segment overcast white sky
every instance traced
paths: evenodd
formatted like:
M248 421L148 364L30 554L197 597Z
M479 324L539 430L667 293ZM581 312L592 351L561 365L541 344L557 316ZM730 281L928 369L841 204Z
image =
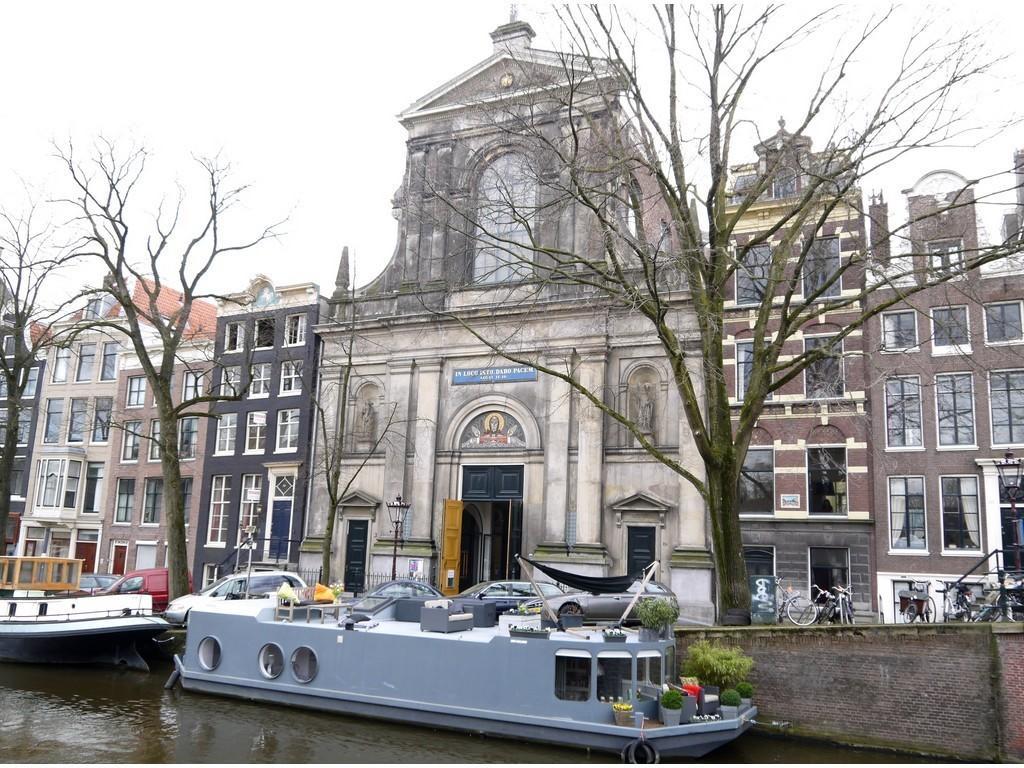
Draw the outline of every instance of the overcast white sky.
M41 2L0 5L0 24L5 31L0 57L4 86L0 109L0 203L9 208L20 206L19 180L31 184L40 198L54 195L62 180L50 144L71 138L81 147L98 135L143 143L156 154L152 174L163 181L193 181L190 154L221 154L232 162L236 178L254 185L235 221L240 232L288 215L284 237L239 260L218 265L210 287L226 292L243 288L252 275L261 271L280 284L313 281L329 294L342 245L352 246L359 285L367 282L381 270L393 252L396 232L390 201L401 180L405 159L405 132L394 117L403 107L492 53L488 32L508 19L508 3L432 2L393 4L240 1L153 3L127 2ZM1021 102L1023 59L1013 51L1024 20L1019 4L940 9L954 27L975 23L988 31L995 48L1014 57L980 97L979 116L1006 117ZM899 170L900 177L880 180L892 201L923 172L935 167L952 167L969 176L1009 164L1014 147L1024 147L1024 128L1018 127L979 147L933 154ZM546 6L520 3L518 14L538 31L537 47L555 48L556 24ZM787 108L784 81L776 92L762 91L768 129ZM807 53L789 60L794 73L806 69ZM994 235L998 230L998 210L985 218Z

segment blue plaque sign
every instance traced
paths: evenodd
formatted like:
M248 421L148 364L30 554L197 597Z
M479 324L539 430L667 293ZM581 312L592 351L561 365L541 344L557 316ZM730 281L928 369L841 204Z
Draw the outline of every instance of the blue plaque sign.
M537 381L537 370L529 366L509 366L505 367L466 369L454 369L452 383L456 385L469 384L531 381Z

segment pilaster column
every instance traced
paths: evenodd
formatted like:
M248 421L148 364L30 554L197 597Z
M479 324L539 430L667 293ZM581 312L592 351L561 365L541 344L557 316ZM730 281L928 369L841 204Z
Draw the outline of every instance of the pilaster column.
M417 360L416 367L417 376L416 389L416 422L409 426L414 435L414 459L411 503L413 520L411 532L413 538L427 538L431 537L430 524L430 511L433 500L435 469L436 441L442 364L440 359L423 361Z
M571 387L567 382L552 376L544 376L546 392L546 435L544 451L545 481L543 541L547 543L564 543L566 539L566 516L568 500L568 454L570 433ZM544 365L558 370L568 369L571 352L545 354Z
M601 544L602 490L603 468L603 413L592 403L581 395L577 421L578 435L576 510L577 540L579 544ZM601 395L605 379L606 352L601 350L581 353L578 376L580 384L597 396Z
M400 360L388 363L387 401L389 409L393 408L392 426L388 435L384 438L385 447L384 502L389 501L400 495L407 497L405 477L406 471L406 455L407 437L410 426L408 422L413 364L412 360ZM379 535L390 538L386 525L385 516L385 527L378 526ZM416 509L411 509L410 518L419 514ZM383 414L384 424L389 414Z
M406 209L407 213L404 264L402 279L402 283L416 283L419 278L418 271L420 248L420 233L421 219L423 212L423 175L425 171L425 150L420 149L410 151L409 164L409 178L407 186L407 194Z
M1003 547L999 478L994 459L985 458L974 461L982 469L982 487L980 491L980 501L982 505L979 517L983 526L981 546L986 553ZM941 530L934 536L928 537L935 540L935 552L942 552Z

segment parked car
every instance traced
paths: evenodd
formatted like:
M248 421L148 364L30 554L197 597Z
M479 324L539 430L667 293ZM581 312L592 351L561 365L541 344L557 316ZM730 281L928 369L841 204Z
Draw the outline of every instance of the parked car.
M91 594L99 592L109 587L120 579L118 575L110 574L83 573L80 578L78 586L80 591Z
M216 605L225 600L243 599L247 597L264 597L277 591L284 582L297 589L307 587L305 581L296 574L286 571L274 570L272 571L255 571L250 574L243 572L227 575L216 581L197 593L182 596L173 600L167 607L163 617L172 624L186 625L190 610L196 607L208 608Z
M438 598L443 597L441 591L426 582L410 579L397 579L384 583L365 593L362 597L423 597Z
M497 613L501 614L518 608L521 603L537 600L537 594L530 581L489 581L480 583L460 593L457 597L463 599L469 598L495 604ZM546 598L554 598L565 596L564 591L556 585L545 582L539 582L538 587Z
M583 615L586 620L619 620L627 606L639 590L642 582L638 580L626 592L597 595L584 592L576 592L547 600L548 605L560 616L568 614ZM645 585L644 594L641 600L652 598L661 598L668 599L678 606L675 594L665 584L651 580ZM636 608L641 601L637 601L626 620L636 622ZM540 599L528 602L527 607L537 607L541 605Z
M168 568L153 568L134 571L124 575L99 594L115 594L136 593L149 594L152 598L152 609L154 613L161 613L167 608L169 592L168 587ZM189 575L189 586L192 586L191 575Z

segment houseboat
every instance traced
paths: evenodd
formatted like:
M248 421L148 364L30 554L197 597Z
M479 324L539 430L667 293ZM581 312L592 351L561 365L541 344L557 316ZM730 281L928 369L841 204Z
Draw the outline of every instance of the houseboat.
M83 561L50 557L0 557L0 662L91 664L118 666L149 671L146 658L156 654L154 638L170 628L162 618L152 616L152 597L141 594L90 595L77 591Z
M336 617L334 606L281 607L274 598L222 604L214 611L193 609L184 656L176 656L170 685L179 679L185 690L491 736L609 752L642 761L641 757L699 757L737 737L749 728L757 710L752 707L732 718L663 726L657 722L658 702L664 683L675 682L674 640L667 638L642 643L636 631L607 636L600 627L541 629L540 619L494 618L493 607L402 598L367 598ZM616 725L612 702L632 702L638 717L629 725ZM516 623L533 625L524 632Z

